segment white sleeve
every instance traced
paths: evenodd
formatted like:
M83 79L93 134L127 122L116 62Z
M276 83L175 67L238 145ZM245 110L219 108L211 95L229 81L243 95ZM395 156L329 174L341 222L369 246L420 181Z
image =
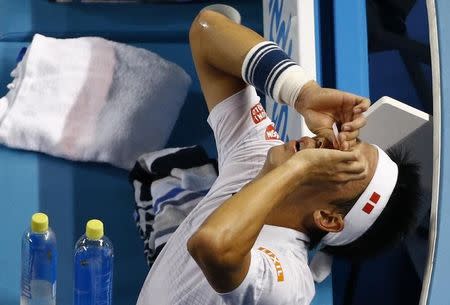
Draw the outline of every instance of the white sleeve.
M226 305L251 305L255 304L262 305L290 305L295 304L308 305L312 297L310 287L306 287L306 279L302 277L303 269L308 266L302 266L300 262L296 262L291 258L282 256L265 248L251 249L251 260L248 272L244 280L237 288L230 292L219 294Z
M276 131L273 123L267 115L264 109L260 103L260 100L253 86L247 86L246 88L229 97L215 106L211 111L208 118L208 122L214 133L218 153L219 173L224 165L236 160L245 161L255 154L261 153L265 155L268 149L273 146L278 144L282 144ZM251 148L251 153L245 152L245 148Z

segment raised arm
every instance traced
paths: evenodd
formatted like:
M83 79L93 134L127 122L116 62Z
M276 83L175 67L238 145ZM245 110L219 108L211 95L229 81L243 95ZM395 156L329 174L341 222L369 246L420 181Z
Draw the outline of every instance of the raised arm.
M342 182L364 178L365 173L365 167L355 152L344 152L326 149L306 149L297 153L287 161L267 174L252 182L225 202L209 216L197 231L188 241L188 250L199 266L214 289L219 292L227 292L237 287L243 280L247 274L250 263L250 252L270 212L284 201L297 188L310 184L327 184L331 182ZM245 212L241 209L245 206Z
M235 23L226 17L218 13L211 11L205 10L200 12L192 24L190 31L190 44L196 69L207 104L210 111L220 102L245 87L246 85L242 79L240 73L243 61L248 51L255 45L265 39L250 29Z
M255 32L230 20L226 17L218 13L210 11L202 11L193 22L190 32L190 43L196 68L207 103L210 111L218 103L246 86L242 76L243 65L246 58L258 44L264 43L265 39ZM290 80L280 85L272 85L270 89L264 86L264 73L260 73L265 67L253 69L257 73L246 79L250 83L256 86L259 90L277 96L276 101L289 104L305 117L308 127L316 134L325 137L334 143L336 148L346 150L353 146L359 133L359 129L365 125L366 121L362 114L369 107L370 103L367 99L351 94L332 89L321 88L315 81L308 81L306 76L302 74L300 66L296 68L289 66L293 71L289 76L280 78ZM341 130L338 141L334 141L332 126L334 122L341 126ZM268 75L266 85L270 85L274 75Z

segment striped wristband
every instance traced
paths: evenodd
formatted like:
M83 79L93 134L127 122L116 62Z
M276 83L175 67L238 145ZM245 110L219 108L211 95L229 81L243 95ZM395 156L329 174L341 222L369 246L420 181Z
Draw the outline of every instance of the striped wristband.
M298 65L280 48L274 42L265 41L256 45L249 51L244 60L242 68L242 77L245 82L252 85L265 94L269 96L277 102L287 104L293 107L303 86L313 78L308 77L303 68Z

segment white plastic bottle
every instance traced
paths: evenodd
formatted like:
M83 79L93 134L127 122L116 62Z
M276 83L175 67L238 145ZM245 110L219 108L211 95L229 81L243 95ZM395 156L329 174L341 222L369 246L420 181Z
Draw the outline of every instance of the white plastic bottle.
M111 242L104 234L103 223L99 220L94 219L89 221L86 226L86 232L78 241L75 247L74 262L74 305L112 305L113 256L113 247Z
M21 296L20 301L20 305L56 305L56 275L57 257L56 236L50 228L47 215L42 213L37 213L32 216L30 228L25 231L22 240Z

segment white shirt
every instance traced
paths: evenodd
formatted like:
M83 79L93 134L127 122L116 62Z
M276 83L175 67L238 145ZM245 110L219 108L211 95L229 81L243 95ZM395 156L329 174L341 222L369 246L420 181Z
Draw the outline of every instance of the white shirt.
M315 292L313 279L307 262L307 236L300 232L287 228L265 225L259 235L251 251L251 260L249 270L243 282L231 292L219 294L210 286L201 270L187 251L187 241L209 215L227 199L255 177L263 166L268 149L273 146L282 144L271 121L260 104L254 88L250 86L214 106L207 120L214 132L218 153L219 175L216 181L206 196L188 216L173 234L159 255L151 269L142 288L137 305L215 305L219 304L242 305L296 304L305 305L310 304ZM245 205L241 210L245 213Z

